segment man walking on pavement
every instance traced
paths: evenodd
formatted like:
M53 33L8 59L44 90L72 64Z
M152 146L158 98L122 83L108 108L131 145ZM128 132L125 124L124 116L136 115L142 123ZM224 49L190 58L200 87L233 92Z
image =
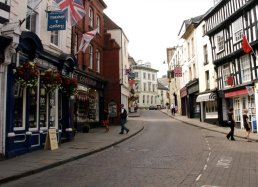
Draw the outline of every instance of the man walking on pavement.
M125 109L123 104L121 104L120 120L121 132L118 134L124 134L124 130L125 130L127 134L129 131L129 130L125 125L125 124L127 120L127 113L126 109Z

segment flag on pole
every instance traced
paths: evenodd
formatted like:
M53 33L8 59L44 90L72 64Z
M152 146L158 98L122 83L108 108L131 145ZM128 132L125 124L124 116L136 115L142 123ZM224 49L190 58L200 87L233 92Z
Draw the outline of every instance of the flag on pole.
M61 10L64 14L66 18L67 21L70 22L72 26L73 26L86 15L86 12L84 8L83 4L81 0L55 0L55 1L58 5Z
M90 42L94 37L96 34L98 30L98 28L97 28L93 30L85 33L83 35L80 46L79 45L79 49L77 53L81 51L85 52L86 49L90 43Z
M252 50L253 52L253 50L248 41L247 40L246 36L243 34L242 43L242 47L244 52L246 53L250 53Z

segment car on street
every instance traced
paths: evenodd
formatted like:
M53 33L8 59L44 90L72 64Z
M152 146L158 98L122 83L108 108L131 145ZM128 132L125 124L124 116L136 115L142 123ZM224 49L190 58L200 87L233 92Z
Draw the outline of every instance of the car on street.
M149 105L149 110L157 110L157 107L153 105L151 105L150 107Z

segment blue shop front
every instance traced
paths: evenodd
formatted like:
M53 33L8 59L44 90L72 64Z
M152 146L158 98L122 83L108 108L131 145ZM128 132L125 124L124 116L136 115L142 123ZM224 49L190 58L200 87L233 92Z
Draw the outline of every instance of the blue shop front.
M46 140L47 133L49 128L54 128L56 131L57 139L58 143L71 140L73 137L73 117L70 111L73 109L73 103L71 95L69 95L61 90L63 78L71 78L74 67L76 64L76 60L72 55L61 53L63 54L55 54L44 49L40 39L35 33L26 31L21 34L16 56L12 61L8 68L7 81L7 97L6 132L6 146L5 157L9 158L35 150L43 148Z

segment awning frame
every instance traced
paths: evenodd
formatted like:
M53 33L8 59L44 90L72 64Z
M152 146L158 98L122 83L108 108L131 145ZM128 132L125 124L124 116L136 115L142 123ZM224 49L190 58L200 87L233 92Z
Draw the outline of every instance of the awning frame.
M215 101L217 97L216 94L217 93L211 92L209 93L202 94L197 96L196 101L197 102L202 102L211 101Z

